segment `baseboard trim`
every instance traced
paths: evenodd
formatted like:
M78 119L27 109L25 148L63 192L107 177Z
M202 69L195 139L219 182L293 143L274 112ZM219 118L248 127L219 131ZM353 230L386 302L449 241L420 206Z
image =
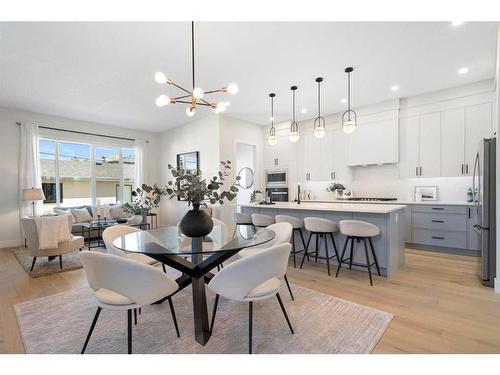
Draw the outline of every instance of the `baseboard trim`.
M5 241L0 241L0 249L5 248L17 247L20 246L21 242L20 240L9 240Z
M495 278L495 289L494 287L495 293L500 294L500 280L499 278Z

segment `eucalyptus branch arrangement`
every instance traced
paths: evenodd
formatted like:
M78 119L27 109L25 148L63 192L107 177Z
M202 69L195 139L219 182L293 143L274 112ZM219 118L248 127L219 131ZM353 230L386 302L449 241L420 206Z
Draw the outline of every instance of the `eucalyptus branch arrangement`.
M345 186L339 183L331 183L326 189L327 192L335 192L337 190L345 190Z
M207 201L211 204L223 204L225 199L231 201L235 198L238 191L237 184L240 179L240 175L236 177L236 181L229 186L229 190L220 191L221 187L225 184L226 178L230 175L231 161L227 160L220 162L222 171L220 171L208 181L202 178L201 173L195 174L187 173L185 169L181 168L175 168L169 164L168 167L175 180L168 181L167 186L163 189L163 193L171 199L177 197L188 202L188 206L192 204L197 205L202 204L207 207Z
M133 203L125 203L123 206L124 211L133 214L141 214L145 211L150 212L154 208L159 207L160 200L163 195L162 189L154 185L152 187L145 184L142 184L141 188L137 188L136 190L132 191Z

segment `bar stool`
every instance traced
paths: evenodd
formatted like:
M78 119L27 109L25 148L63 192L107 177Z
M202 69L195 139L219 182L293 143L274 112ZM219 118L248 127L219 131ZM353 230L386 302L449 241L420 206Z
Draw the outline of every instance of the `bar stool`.
M293 262L294 268L296 268L296 254L301 253L305 251L306 245L303 235L302 230L304 227L304 222L302 219L287 215L276 215L275 217L276 223L282 222L286 222L291 224L293 229L291 238L292 242L292 246ZM295 232L299 233L305 250L296 251L295 238Z
M313 234L316 238L315 263L319 259L326 260L327 264L328 275L330 276L330 264L329 260L334 257L338 260L339 258L335 241L333 234L338 231L338 227L335 222L327 219L321 218L312 217L308 217L304 219L304 225L306 230L310 231L310 235L307 243L300 267L301 270L306 256L309 258L308 248L311 241ZM320 236L324 238L325 250L325 257L318 257L319 247L319 240ZM332 241L334 247L335 255L330 256L328 250L327 234L328 236L329 234Z
M275 223L275 221L274 217L268 215L258 214L252 214L251 216L253 225L256 227L263 228Z
M248 227L249 226L253 228L254 229L253 225L252 218L251 216L246 214L236 212L232 214L232 219L235 226L233 233L233 238L234 238L237 228L239 231L240 227L240 226L244 226ZM241 230L240 233L241 235Z
M354 220L344 220L339 223L341 233L347 236L337 270L336 277L337 277L342 264L349 262L349 269L352 269L353 264L360 267L367 267L370 281L370 285L373 285L371 271L371 266L375 264L379 277L381 274L371 238L377 236L380 232L379 228L375 225L367 222ZM363 239L366 261L366 265L352 263L354 244L355 239L358 243ZM351 241L350 248L350 254L349 258L344 260L344 255L349 241ZM370 262L367 244L367 239L369 243L374 261L374 263L370 263Z

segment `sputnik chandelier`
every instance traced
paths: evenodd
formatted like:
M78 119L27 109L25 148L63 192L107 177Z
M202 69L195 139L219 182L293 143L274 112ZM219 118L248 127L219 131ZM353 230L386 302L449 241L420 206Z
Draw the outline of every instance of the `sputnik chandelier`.
M225 111L228 104L227 102L210 102L204 99L204 96L208 94L223 93L237 94L238 90L238 86L234 83L229 84L220 89L204 91L203 89L195 86L195 47L194 26L194 22L191 22L191 41L192 63L192 89L188 90L175 83L162 72L157 72L155 75L155 79L157 83L162 84L171 85L184 92L186 94L172 98L163 94L156 98L156 105L159 107L163 107L169 104L181 103L190 105L186 109L186 114L191 117L195 115L195 110L198 105L209 107L216 113L220 113Z

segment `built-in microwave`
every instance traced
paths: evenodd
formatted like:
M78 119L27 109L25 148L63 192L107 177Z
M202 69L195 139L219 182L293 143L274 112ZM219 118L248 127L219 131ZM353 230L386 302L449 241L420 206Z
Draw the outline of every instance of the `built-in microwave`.
M288 187L288 174L286 169L269 169L271 170L266 170L266 187Z

